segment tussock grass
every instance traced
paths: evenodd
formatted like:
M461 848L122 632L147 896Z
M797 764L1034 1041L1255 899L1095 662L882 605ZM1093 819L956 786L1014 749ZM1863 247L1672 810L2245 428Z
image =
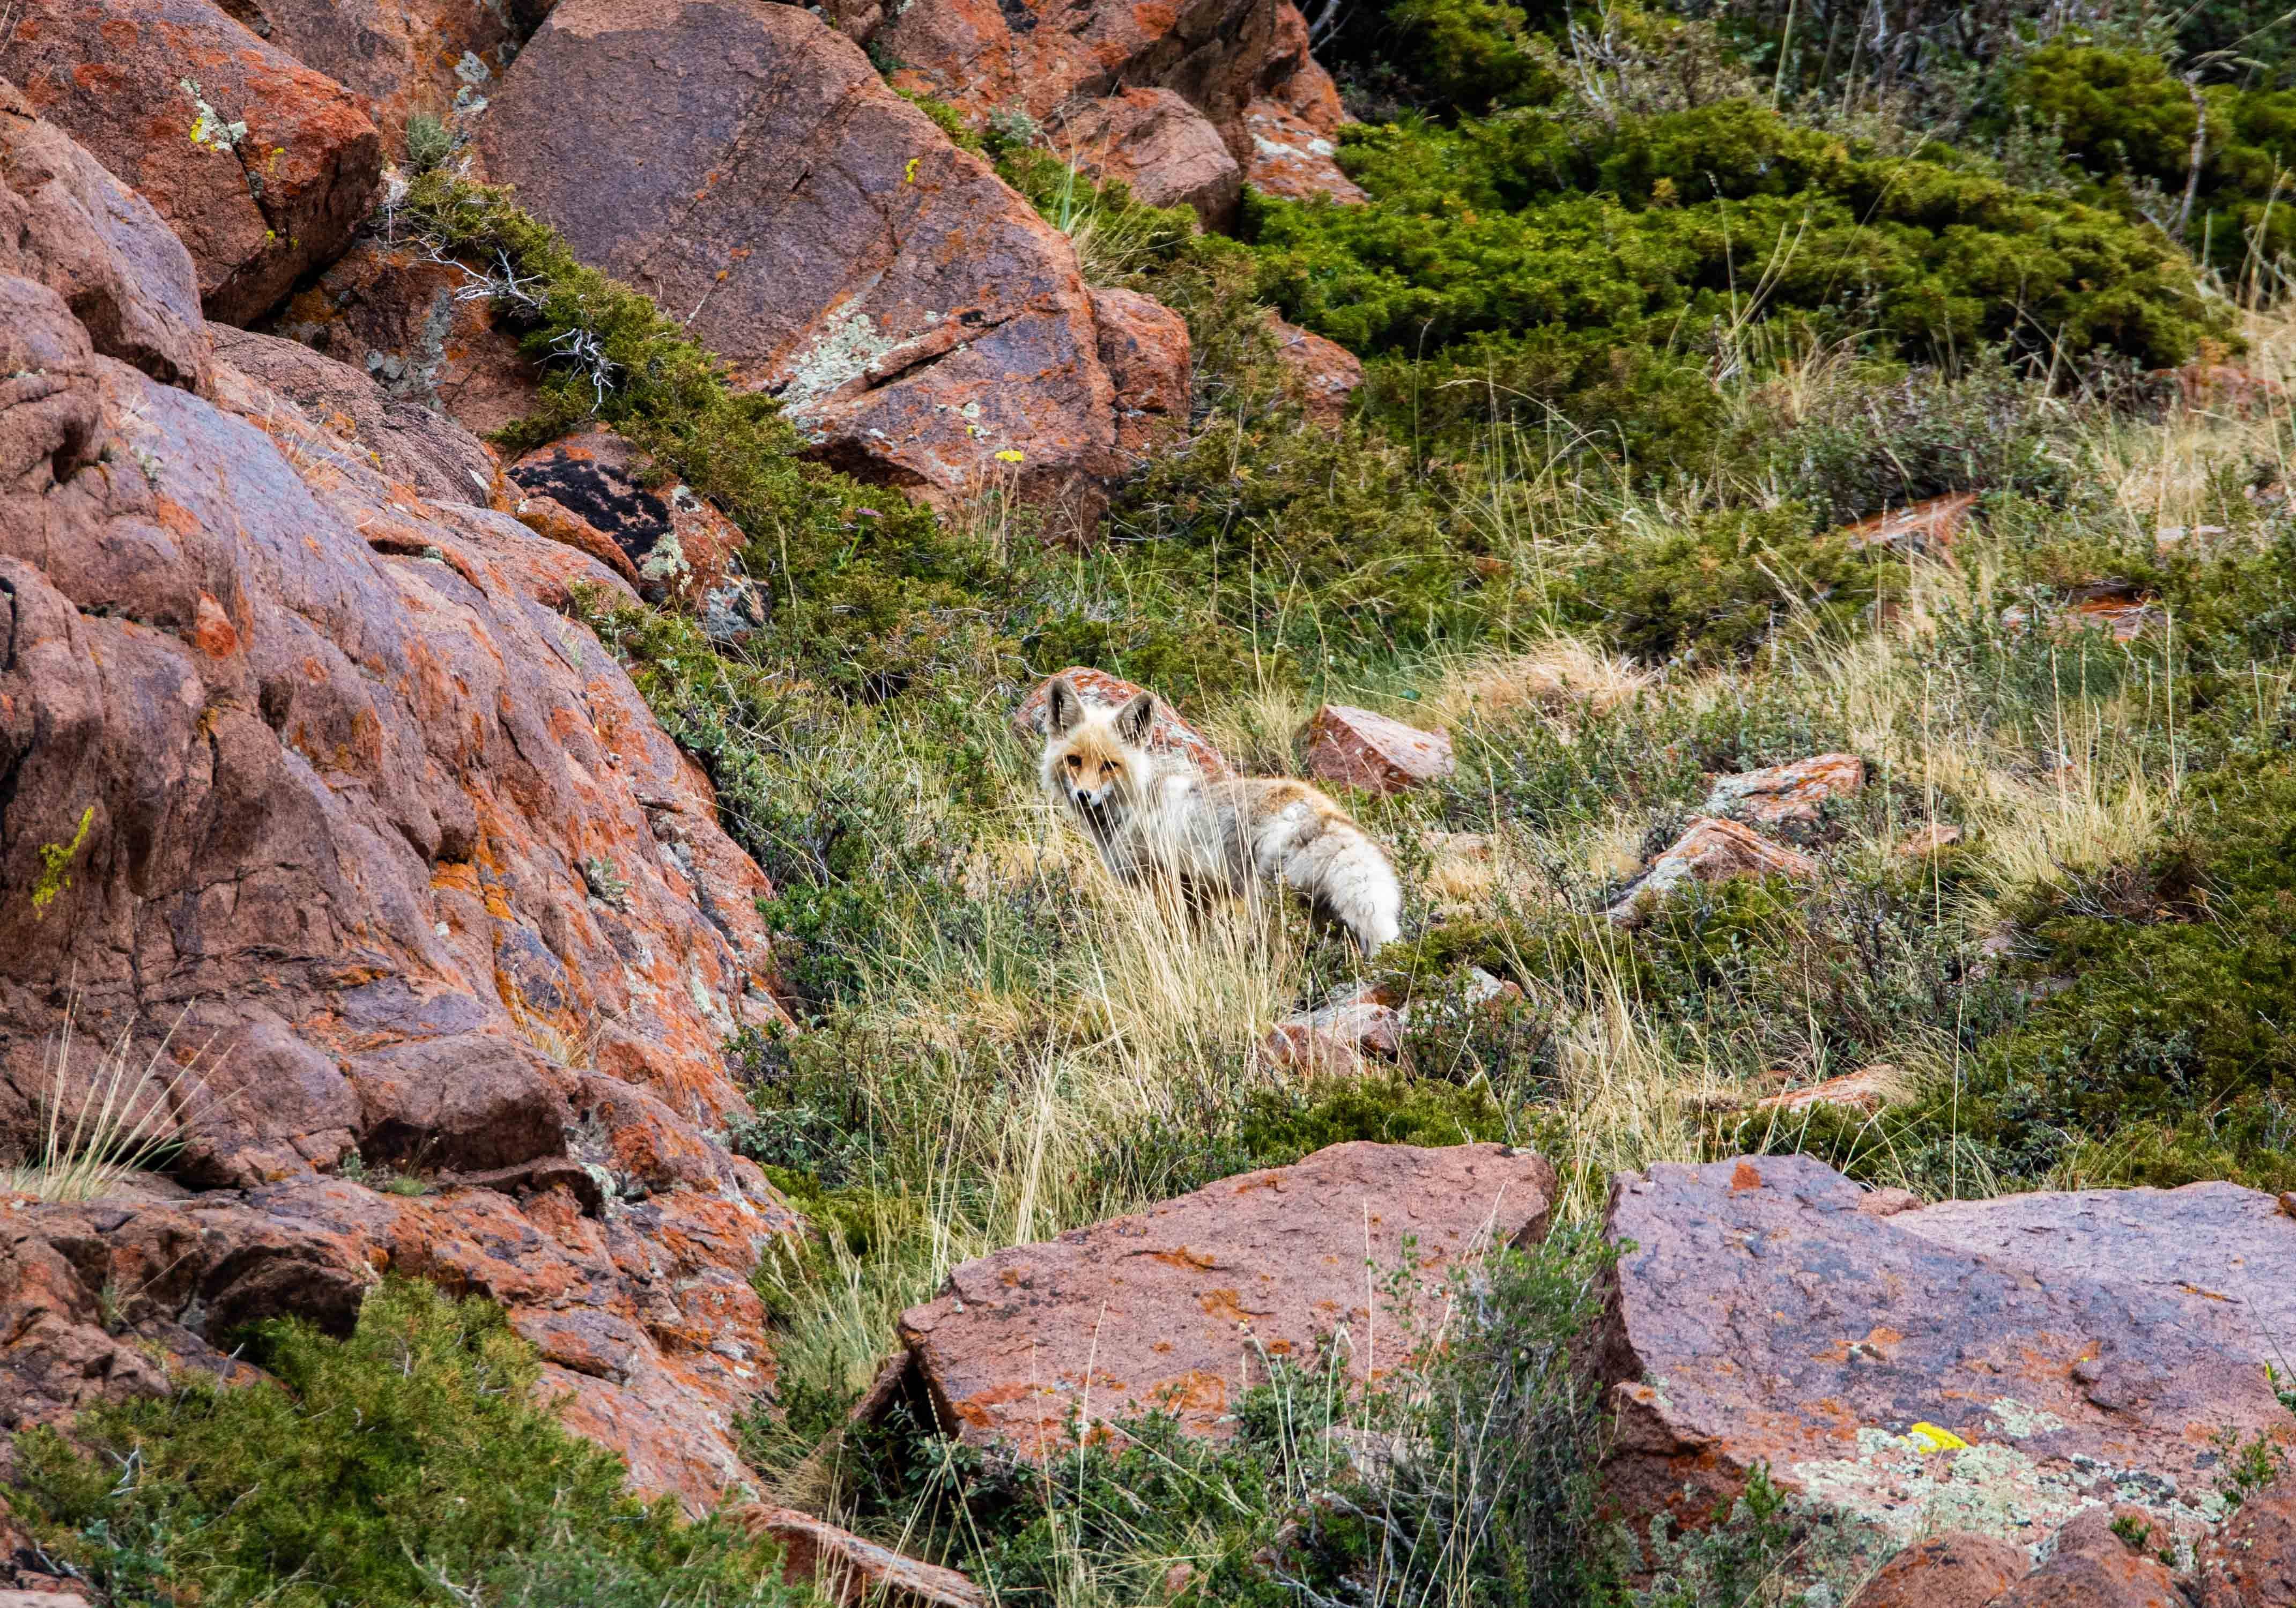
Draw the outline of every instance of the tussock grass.
M172 1030L146 1051L137 1051L128 1026L110 1046L90 1045L77 1030L76 1013L68 1010L51 1046L45 1087L39 1099L40 1122L32 1153L22 1161L0 1169L0 1194L19 1194L50 1202L79 1202L111 1195L141 1173L153 1170L179 1147L181 1134L210 1103L194 1056L181 1065L171 1056Z

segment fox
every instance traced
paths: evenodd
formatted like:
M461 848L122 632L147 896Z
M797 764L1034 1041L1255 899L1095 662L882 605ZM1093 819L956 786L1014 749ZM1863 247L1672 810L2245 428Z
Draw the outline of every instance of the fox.
M1040 762L1040 782L1049 801L1079 826L1113 874L1128 883L1167 879L1192 897L1218 891L1256 906L1265 885L1276 884L1304 898L1317 923L1342 926L1366 958L1399 936L1402 895L1397 874L1383 849L1332 799L1308 783L1288 778L1211 778L1185 757L1152 751L1146 744L1156 712L1152 694L1142 693L1117 710L1090 708L1066 678L1055 678L1047 692L1047 734Z

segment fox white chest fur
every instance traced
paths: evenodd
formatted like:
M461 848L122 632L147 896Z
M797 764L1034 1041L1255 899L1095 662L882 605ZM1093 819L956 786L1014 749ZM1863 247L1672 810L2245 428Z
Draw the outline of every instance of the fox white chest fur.
M1184 759L1154 753L1144 745L1155 709L1144 693L1114 712L1088 709L1068 682L1056 679L1048 693L1048 736L1039 770L1046 794L1080 825L1116 875L1133 881L1159 876L1253 901L1268 884L1284 887L1307 899L1318 916L1346 927L1366 955L1398 936L1401 900L1399 884L1384 852L1333 800L1306 783L1283 778L1210 779Z

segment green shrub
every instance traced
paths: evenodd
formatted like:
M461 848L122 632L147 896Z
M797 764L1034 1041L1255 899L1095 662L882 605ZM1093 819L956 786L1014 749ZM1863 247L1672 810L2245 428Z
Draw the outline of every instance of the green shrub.
M2174 249L2155 232L2105 209L2013 188L1939 151L1888 160L1742 100L1605 122L1510 113L1441 128L1423 123L1347 129L1341 160L1372 201L1355 208L1260 200L1250 220L1263 259L1261 292L1302 323L1363 352L1429 353L1480 334L1490 351L1528 329L1536 346L1717 352L1753 316L1800 319L1824 339L1872 332L1886 353L1944 363L1999 343L2070 358L2100 350L2157 366L2182 361L2226 320L2200 299Z
M227 1390L198 1381L163 1399L102 1406L79 1417L70 1442L45 1429L17 1437L16 1514L117 1604L266 1604L350 1608L579 1601L623 1608L792 1608L810 1596L781 1586L775 1554L722 1523L682 1524L668 1501L646 1505L624 1494L621 1460L570 1434L532 1394L540 1373L532 1350L483 1300L452 1300L427 1284L390 1279L368 1294L354 1333L340 1341L290 1320L261 1325L248 1353L278 1381Z

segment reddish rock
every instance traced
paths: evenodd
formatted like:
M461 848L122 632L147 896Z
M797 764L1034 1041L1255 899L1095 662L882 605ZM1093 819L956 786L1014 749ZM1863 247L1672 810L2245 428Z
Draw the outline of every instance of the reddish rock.
M753 1504L736 1510L732 1517L751 1534L771 1539L783 1549L783 1579L792 1585L814 1585L829 1601L856 1608L865 1603L890 1608L982 1608L987 1600L981 1591L961 1573L906 1556L806 1514L767 1504Z
M1910 833L1896 846L1895 853L1908 858L1928 858L1960 843L1964 836L1962 827L1949 823L1934 822Z
M1961 492L1933 497L1843 527L1841 532L1853 548L1883 547L1898 551L1949 554L1956 539L1965 529L1980 496L1974 492Z
M1350 398L1364 381L1361 361L1338 343L1283 321L1271 310L1267 320L1275 340L1276 357L1308 417L1327 429L1337 430L1345 421Z
M281 310L273 330L368 374L390 398L439 411L477 435L491 433L532 413L539 398L539 374L520 351L516 339L498 327L490 299L467 295L478 278L461 266L368 238L360 241Z
M522 525L540 535L591 557L619 576L630 587L634 596L642 581L636 565L612 538L549 496L521 495L512 503L512 512Z
M747 539L731 520L681 482L660 485L652 461L617 433L597 431L539 447L510 465L507 474L524 492L554 502L608 538L636 570L639 590L650 602L674 603L693 613L714 640L734 641L764 621L766 599L744 572L742 554Z
M1718 777L1702 810L1710 816L1727 816L1775 831L1792 833L1816 825L1829 800L1855 798L1864 788L1866 772L1864 761L1856 755L1836 752L1736 775Z
M2202 1542L2198 1549L2194 1572L2201 1608L2284 1608L2296 1602L2296 1476L2284 1472L2273 1485L2250 1495L2216 1533Z
M2272 1194L2210 1181L2177 1188L2023 1194L1981 1200L1938 1202L1905 1220L1906 1229L1944 1246L2047 1279L2077 1275L2210 1317L2224 1317L2246 1336L2249 1352L2257 1364L2283 1367L2296 1355L2296 1289L2285 1274L2296 1254L2296 1224L2282 1214ZM2110 1367L2093 1390L2110 1398L2112 1388Z
M1104 180L1124 180L1138 200L1155 207L1188 206L1205 229L1225 229L1235 221L1244 172L1219 134L1197 109L1171 89L1136 86L1103 98L1084 101L1065 113L1051 135L1053 147L1063 159Z
M1111 710L1121 707L1147 690L1097 669L1072 666L1039 683L1017 707L1008 725L1015 738L1032 748L1041 747L1047 736L1046 710L1050 687L1054 680L1065 678L1087 705ZM1158 697L1146 746L1152 751L1185 758L1211 779L1234 775L1233 767L1216 748Z
M378 195L382 159L381 137L348 90L265 43L206 0L20 0L0 38L0 75L14 80L38 115L65 132L152 203L189 248L208 316L242 324L269 310L301 275L340 252Z
M1398 1011L1380 1000L1369 988L1348 992L1316 1009L1286 1016L1273 1026L1261 1048L1268 1063L1311 1076L1349 1075L1361 1071L1366 1056L1393 1061L1401 1053L1403 1020Z
M1850 1601L1849 1608L1987 1608L2028 1571L2031 1561L2026 1547L1994 1537L1956 1532L1924 1540L1899 1553Z
M495 82L514 57L519 45L549 11L551 0L224 0L226 8L267 43L353 90L395 152L404 152L406 120L419 111L447 121L483 111Z
M2276 381L2257 375L2240 366L2203 359L2173 372L2172 376L2183 406L2191 410L2243 417L2267 413L2285 398L2285 389Z
M1324 704L1316 712L1306 731L1308 771L1317 779L1393 794L1439 781L1451 775L1455 767L1451 740L1447 733L1430 733L1352 706Z
M199 390L209 357L193 271L185 249L145 201L120 185L97 160L60 130L38 119L29 102L12 85L0 81L0 272L42 283L69 304L95 352L128 364L162 382Z
M424 500L488 506L502 481L502 467L491 449L451 419L422 406L390 398L365 373L291 340L216 324L209 327L214 353L256 382L286 398L390 481L399 482Z
M1612 920L1627 923L1644 917L1652 907L1692 882L1712 883L1743 876L1813 880L1820 874L1817 863L1808 857L1773 843L1735 821L1703 816L1692 822L1677 842L1654 859L1610 913Z
M0 768L12 789L0 826L0 887L29 886L51 845L77 843L68 884L44 907L0 899L0 1155L20 1155L36 1129L67 1007L82 1046L123 1042L132 1062L182 1067L168 1167L178 1186L91 1208L20 1206L0 1215L16 1264L1 1282L0 1412L40 1418L160 1381L144 1350L86 1320L106 1289L150 1292L130 1327L193 1366L223 1324L289 1311L340 1327L371 1269L389 1268L491 1296L543 1345L570 1423L625 1452L636 1485L706 1509L743 1473L732 1424L773 1377L763 1310L746 1280L763 1244L796 1224L758 1171L708 1135L744 1103L719 1048L740 1024L786 1022L772 997L766 878L722 833L709 783L671 742L603 645L552 609L575 580L617 589L613 572L488 507L414 498L287 398L201 349L206 395L171 387L98 349L119 335L11 265L104 261L99 241L44 236L70 212L0 189L0 217L31 222L1 262L0 423ZM316 1173L351 1164L363 1161L472 1181L408 1201ZM146 288L155 307L193 305L192 266L153 238L122 250L176 277ZM120 230L165 231L121 191L109 216Z
M1192 343L1183 316L1144 295L1110 287L1089 291L1098 332L1098 353L1114 390L1118 452L1128 460L1136 460L1185 436L1191 420Z
M1226 1415L1246 1385L1264 1375L1264 1356L1312 1359L1322 1339L1345 1329L1347 1372L1359 1383L1431 1341L1446 1300L1445 1278L1498 1241L1528 1245L1544 1237L1557 1185L1553 1169L1538 1156L1488 1144L1431 1149L1351 1142L1321 1151L1293 1166L1248 1174L1043 1244L1016 1247L956 1268L939 1299L904 1313L900 1328L943 1426L967 1443L1034 1460L1068 1442L1072 1411L1091 1434L1126 1417L1162 1407L1190 1433L1221 1438L1233 1432ZM1406 1320L1371 1286L1406 1267L1405 1238L1414 1238Z
M824 460L934 500L963 499L992 477L1083 525L1097 516L1097 480L1115 466L1115 408L1088 300L1069 243L976 157L955 149L922 112L886 86L861 51L802 8L724 0L563 0L519 58L478 131L491 176L518 185L521 203L561 229L575 255L648 293L727 363L737 384L772 391Z
M1760 1156L1621 1176L1612 1185L1606 1232L1636 1247L1620 1259L1600 1356L1619 1436L1603 1473L1611 1502L1639 1521L1663 1512L1694 1528L1739 1491L1757 1463L1809 1506L1881 1546L1903 1547L1940 1522L2034 1546L2086 1509L2132 1499L2167 1530L2189 1538L2206 1528L2217 1432L2284 1433L2284 1420L2238 1322L2206 1303L2101 1279L2109 1265L2037 1273L1928 1237L1923 1210L1868 1211L1866 1192L1808 1157ZM2100 1359L2109 1399L2077 1374Z
M1306 133L1292 160L1298 183L1319 163L1334 186L1353 190L1325 153L1318 157L1310 147L1336 130L1343 117L1334 86L1309 54L1307 24L1290 0L1185 0L1170 5L1120 5L1082 0L914 0L890 6L875 0L844 0L832 8L850 37L873 45L905 64L900 85L954 104L976 122L1014 108L1056 129L1054 148L1067 156L1064 134L1079 121L1124 120L1136 113L1088 111L1094 102L1147 89L1168 92L1192 109L1248 176L1259 148L1251 114L1280 118ZM1096 153L1086 144L1078 152L1089 168ZM1202 144L1200 135L1188 136L1192 152Z
M2159 605L2115 583L2103 583L2077 589L2059 606L2042 610L2042 620L2049 635L2061 641L2074 639L2085 632L2101 631L2116 643L2128 643L2166 624L2167 615ZM2021 604L2004 609L1999 618L2005 628L2019 633L2033 628L2034 611Z
M2061 1532L2054 1555L1995 1601L1996 1608L2190 1608L2169 1570L2157 1556L2134 1549L2109 1528L2112 1511L2101 1505L2091 1509Z
M1250 145L1244 160L1244 179L1256 188L1286 200L1303 201L1322 197L1339 204L1360 204L1367 197L1340 168L1335 160L1336 147L1326 128L1320 128L1295 111L1272 100L1253 101L1244 113L1244 130Z

